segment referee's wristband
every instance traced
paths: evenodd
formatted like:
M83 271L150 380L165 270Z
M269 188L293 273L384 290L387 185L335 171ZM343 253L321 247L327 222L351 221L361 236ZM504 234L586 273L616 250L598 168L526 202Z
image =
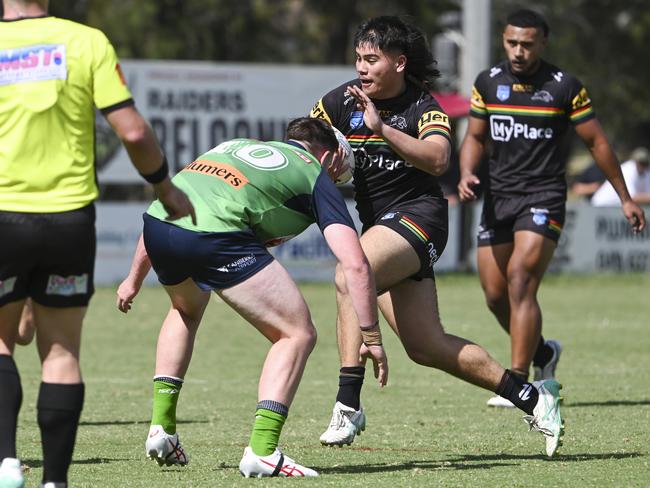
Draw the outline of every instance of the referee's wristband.
M169 173L169 169L167 160L166 156L163 156L163 160L160 168L153 173L149 174L145 174L141 173L140 174L147 182L155 185L156 184L160 183L166 179Z

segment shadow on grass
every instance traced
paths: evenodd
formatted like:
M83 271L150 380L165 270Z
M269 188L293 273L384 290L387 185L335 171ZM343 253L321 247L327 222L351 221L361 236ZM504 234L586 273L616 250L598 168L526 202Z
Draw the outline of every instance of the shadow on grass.
M650 405L650 400L647 399L643 400L613 400L593 402L584 402L566 403L565 406L568 407L580 407L621 406L633 406Z
M465 455L447 460L452 463L456 462L475 461L504 460L540 460L552 462L560 461L565 462L570 462L613 459L622 459L642 457L645 454L637 452L630 452L628 453L594 453L572 454L563 455L559 453L556 457L550 458L542 454L519 455L515 454L499 454L477 455Z
M72 464L92 465L95 464L108 464L118 462L124 462L133 461L133 458L90 458L86 459L73 459ZM43 468L43 461L40 459L21 459L22 464L27 466L28 469L35 468Z
M80 421L79 424L81 426L95 426L118 425L134 425L143 424L150 425L150 419L145 420L125 420L85 421ZM189 424L208 423L208 420L178 420L176 424Z
M635 452L629 453L611 453L559 455L551 459L542 454L530 455L499 454L487 455L465 455L443 460L426 460L397 463L384 463L329 467L310 466L321 474L348 474L394 472L417 470L478 470L516 466L520 465L521 461L534 460L553 462L577 462L612 459L624 459L640 457L645 454ZM225 470L238 469L238 465L230 465L226 463L221 463L213 470Z

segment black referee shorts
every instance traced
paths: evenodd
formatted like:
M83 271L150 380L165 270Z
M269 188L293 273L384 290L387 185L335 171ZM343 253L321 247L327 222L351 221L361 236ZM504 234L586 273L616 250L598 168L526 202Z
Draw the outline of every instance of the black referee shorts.
M94 291L94 265L96 250L95 209L93 204L77 210L55 213L26 213L0 211L0 287L0 306L30 297L37 303L45 306L62 308L66 307L87 306Z

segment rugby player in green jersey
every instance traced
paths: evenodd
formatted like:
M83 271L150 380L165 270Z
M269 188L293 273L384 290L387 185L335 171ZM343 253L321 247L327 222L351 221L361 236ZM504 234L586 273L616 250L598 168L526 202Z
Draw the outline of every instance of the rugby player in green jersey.
M187 218L167 223L160 202L155 201L144 216L144 232L138 246L130 274L118 289L118 308L126 313L152 265L170 298L171 307L159 334L156 360L153 415L145 453L162 464L187 464L189 458L180 444L176 430L176 403L191 357L195 335L213 290L272 343L259 380L258 401L251 438L240 463L240 471L245 476L317 476L316 472L293 461L278 449L278 440L309 355L316 341L316 332L305 302L295 283L267 249L300 233L315 221L340 265L365 341L359 353L374 360L379 383L383 386L387 382L388 369L378 324L374 279L346 206L333 182L340 168L342 154L331 126L324 121L305 117L293 120L287 127L287 143L237 139L225 142L197 158L173 178L173 183L188 194L196 210L196 223Z

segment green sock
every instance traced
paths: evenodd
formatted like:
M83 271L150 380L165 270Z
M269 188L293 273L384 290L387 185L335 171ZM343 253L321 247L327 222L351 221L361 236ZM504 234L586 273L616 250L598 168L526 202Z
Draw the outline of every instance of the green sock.
M253 453L259 456L266 456L274 452L278 445L280 434L287 416L262 408L258 408L255 415L255 419L249 445L252 449Z
M154 378L153 410L151 422L151 425L161 425L166 433L171 435L176 433L176 409L179 393L182 386L182 380L166 377L162 378Z

